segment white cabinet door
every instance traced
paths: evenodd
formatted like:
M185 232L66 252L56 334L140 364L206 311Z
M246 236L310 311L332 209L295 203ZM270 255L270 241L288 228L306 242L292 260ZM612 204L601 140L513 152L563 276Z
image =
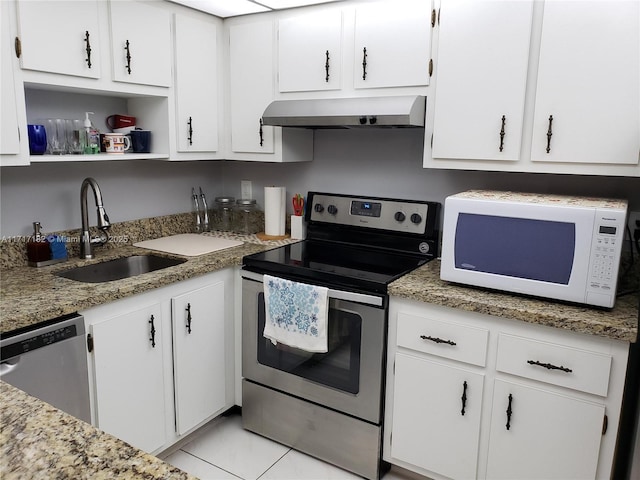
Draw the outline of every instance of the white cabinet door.
M398 353L395 356L395 371L391 452L392 457L451 478L462 479L476 478L484 376L467 370Z
M272 21L232 25L229 30L230 56L230 65L229 69L230 83L231 151L241 153L274 153L274 127L261 125L262 114L274 97L274 52L273 33L274 25Z
M425 0L397 0L393 2L381 2L359 6L356 10L355 21L354 88L363 88L415 86L425 86L429 84L429 65L431 58L431 24L432 2Z
M172 309L175 395L177 432L182 435L218 411L225 407L226 393L225 317L225 282L221 281L212 285L172 298Z
M17 2L19 33L22 47L21 64L23 69L34 70L93 78L100 78L100 57L101 53L98 8L98 2L91 0L81 1L46 1L20 0Z
M596 478L605 409L603 405L593 403L539 389L497 379L495 382L491 420L487 472L487 478L493 480L531 479L584 480ZM608 434L615 435L615 431Z
M625 164L638 165L640 146L640 2L602 1L583 2L545 1L533 130L532 161ZM546 137L551 126L551 138Z
M135 1L110 1L110 21L113 70L113 77L115 81L167 87L171 85L171 36L170 13L160 8L147 4Z
M341 77L343 14L338 10L331 10L279 20L279 92L286 92L330 90L337 90L341 88Z
M20 153L20 143L18 125L18 119L15 87L12 61L15 54L12 50L11 33L8 8L8 4L3 1L0 5L1 12L0 23L0 83L1 87L0 94L0 155L16 155Z
M175 22L176 70L175 74L177 151L182 152L214 152L218 150L218 108L217 27L213 23L190 17L176 15Z
M163 361L161 309L159 303L138 310L102 321L91 326L91 331L94 341L94 356L97 422L97 427L147 452L151 452L166 444L165 420L167 413L165 403L165 391Z
M519 160L520 156L524 110L525 92L532 20L532 0L513 1L487 0L443 0L441 7L432 156L436 158L497 160Z

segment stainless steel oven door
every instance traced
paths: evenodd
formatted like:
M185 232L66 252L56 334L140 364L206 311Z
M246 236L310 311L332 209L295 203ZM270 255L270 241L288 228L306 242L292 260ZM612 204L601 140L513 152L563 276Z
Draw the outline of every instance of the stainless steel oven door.
M385 365L387 312L384 298L380 296L330 290L328 330L329 342L329 352L321 354L307 352L283 345L274 345L270 340L263 337L265 314L262 275L243 271L242 290L242 371L245 378L263 385L356 417L378 424L381 420L382 384Z

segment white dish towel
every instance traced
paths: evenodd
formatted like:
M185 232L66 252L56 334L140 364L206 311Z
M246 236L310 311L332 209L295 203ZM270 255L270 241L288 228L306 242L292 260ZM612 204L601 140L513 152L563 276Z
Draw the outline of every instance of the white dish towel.
M263 335L275 344L280 343L309 352L324 353L328 352L327 333L328 309L328 288L299 283L268 275L264 275L264 286L266 319Z

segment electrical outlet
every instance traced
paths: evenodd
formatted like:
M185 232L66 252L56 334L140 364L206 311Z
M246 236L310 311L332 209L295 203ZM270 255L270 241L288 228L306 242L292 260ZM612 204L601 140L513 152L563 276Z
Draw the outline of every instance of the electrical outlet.
M241 180L241 198L244 199L251 199L253 198L252 193L252 182L249 180Z

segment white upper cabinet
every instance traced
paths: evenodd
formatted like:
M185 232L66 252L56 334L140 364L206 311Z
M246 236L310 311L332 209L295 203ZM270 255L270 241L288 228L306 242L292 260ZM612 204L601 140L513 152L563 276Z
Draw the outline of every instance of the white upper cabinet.
M639 160L640 136L640 1L603 1L573 2L545 1L536 94L531 157L533 161L625 164L637 165Z
M0 2L0 9L0 83L2 87L0 91L0 165L9 164L20 151L20 141L18 125L18 114L16 94L14 83L13 61L15 58L15 54L12 50L11 46L13 45L9 22L8 7L8 2Z
M525 92L532 20L533 0L525 0L516 2L465 0L443 0L440 22L437 77L437 92L435 98L435 116L433 124L433 156L437 158L499 160L519 160L520 155L525 99Z
M217 25L210 21L179 15L175 15L175 87L177 152L215 152L219 149L218 114L218 56Z
M23 69L93 78L100 78L100 59L101 51L99 25L98 2L91 0L81 1L46 1L18 0L17 5L18 26L22 51L20 64Z
M241 153L274 153L274 127L262 125L261 118L264 111L274 97L274 23L270 21L232 25L229 29L229 56L231 136L231 151Z
M640 176L640 3L625 1L561 1L442 0L438 42L437 76L432 127L434 136L425 135L425 167L551 173L632 176Z
M112 48L113 76L114 81L167 87L171 85L171 14L166 10L147 4L135 1L110 1L110 24ZM82 2L69 2L75 5Z
M398 0L391 2L380 2L358 6L355 12L354 88L369 88L415 86L427 86L430 78L432 15L431 1L419 0Z
M341 10L331 9L279 20L279 55L278 59L279 85L279 92L317 91L322 90L339 90L342 86L342 47L343 15Z
M267 162L290 162L309 161L313 159L313 131L309 129L284 128L262 125L262 116L267 106L275 99L275 32L276 22L270 18L249 21L242 19L228 19L228 36L229 46L228 65L225 71L228 76L227 108L230 119L227 130L227 148L226 159Z

